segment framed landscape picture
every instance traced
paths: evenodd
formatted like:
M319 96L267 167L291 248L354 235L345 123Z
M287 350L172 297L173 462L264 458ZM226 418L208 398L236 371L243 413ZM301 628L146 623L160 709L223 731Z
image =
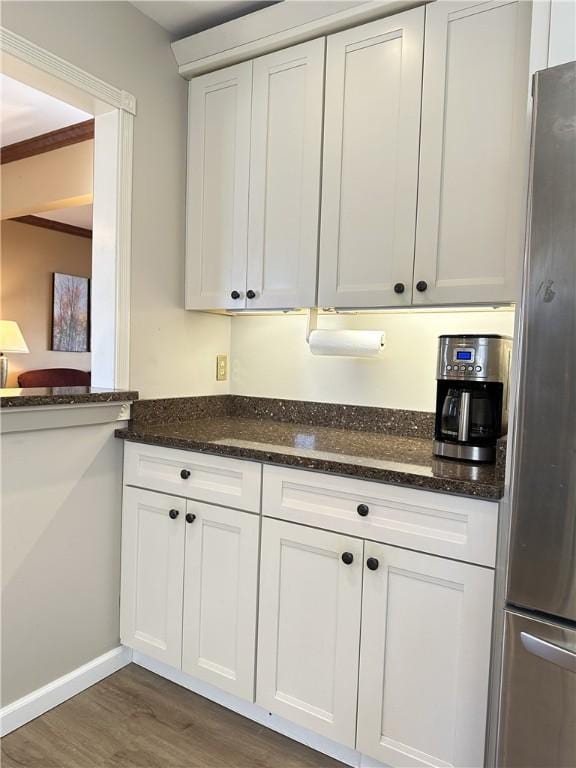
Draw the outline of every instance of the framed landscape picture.
M52 351L79 352L89 352L90 334L90 313L89 278L59 273L53 273L52 347Z

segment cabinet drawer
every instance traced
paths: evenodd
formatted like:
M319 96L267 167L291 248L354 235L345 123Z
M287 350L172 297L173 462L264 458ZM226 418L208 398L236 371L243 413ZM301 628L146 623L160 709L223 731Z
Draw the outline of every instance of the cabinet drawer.
M316 473L306 471L264 466L262 515L345 533L371 540L492 567L495 563L498 514L498 503Z
M253 512L259 512L261 473L261 465L253 462L149 445L126 442L124 458L124 484L140 487Z

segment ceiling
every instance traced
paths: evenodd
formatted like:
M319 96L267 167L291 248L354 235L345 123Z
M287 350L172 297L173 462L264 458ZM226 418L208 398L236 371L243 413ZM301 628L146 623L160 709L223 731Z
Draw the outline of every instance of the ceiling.
M93 209L91 203L90 205L76 206L56 210L52 210L42 213L35 214L35 216L76 226L92 230L92 225Z
M165 29L176 39L196 33L269 6L281 0L181 0L177 1L169 0L134 0L130 3Z
M9 77L0 73L0 110L1 114L0 125L0 146L6 146L47 132L90 119L91 115L57 99Z

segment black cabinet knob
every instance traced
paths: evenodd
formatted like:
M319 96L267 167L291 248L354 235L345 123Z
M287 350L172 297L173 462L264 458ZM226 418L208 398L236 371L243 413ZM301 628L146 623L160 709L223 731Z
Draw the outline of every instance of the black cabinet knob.
M417 291L421 292L425 292L427 290L428 286L427 282L425 281L421 281L417 282L416 287Z
M169 512L169 517L173 520L175 520L179 515L179 510L175 509L171 509Z
M349 565L353 563L354 557L352 553L350 552L344 552L341 557L342 561L347 565Z
M185 518L187 523L193 523L195 520L196 519L196 515L192 513L187 513Z
M368 569L373 571L377 570L379 566L379 562L377 558L371 557L369 557L366 562L367 567Z
M394 291L396 294L400 294L404 293L405 289L405 285L404 284L399 282L394 285Z
M357 513L361 516L366 517L369 513L369 508L367 504L362 503L357 506Z
M255 291L251 290L248 290L246 294L246 295L248 299L252 299L256 298L256 295Z
M231 298L235 300L239 299L241 296L240 292L236 290L233 290L231 293Z
M190 472L190 471L186 469L182 469L180 473L180 477L185 480L189 478L191 473Z

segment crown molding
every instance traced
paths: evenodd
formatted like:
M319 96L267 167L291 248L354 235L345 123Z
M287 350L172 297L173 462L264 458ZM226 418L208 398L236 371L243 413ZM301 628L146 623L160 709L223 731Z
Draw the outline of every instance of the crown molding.
M407 10L427 3L432 0L365 0L360 2L353 0L308 0L304 2L293 0L286 0L241 17L173 42L172 49L181 76L187 79L300 43Z
M136 99L131 93L118 89L59 57L47 51L8 29L0 26L0 52L13 56L29 65L37 68L53 76L59 77L69 84L115 108L123 110L133 115L136 114Z

